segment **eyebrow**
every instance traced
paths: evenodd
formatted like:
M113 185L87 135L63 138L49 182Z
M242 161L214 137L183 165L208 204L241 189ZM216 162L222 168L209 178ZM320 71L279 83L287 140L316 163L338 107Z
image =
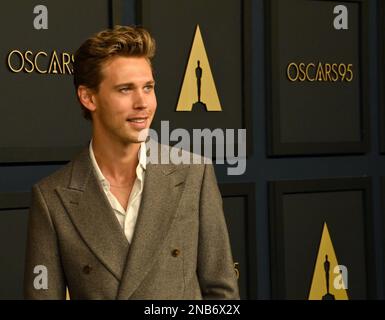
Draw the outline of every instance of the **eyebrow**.
M131 82L130 82L126 83L122 83L114 86L114 88L119 89L117 88L126 87L132 88L136 87L136 84ZM151 80L149 81L148 81L144 84L145 86L150 85L155 85L155 80Z

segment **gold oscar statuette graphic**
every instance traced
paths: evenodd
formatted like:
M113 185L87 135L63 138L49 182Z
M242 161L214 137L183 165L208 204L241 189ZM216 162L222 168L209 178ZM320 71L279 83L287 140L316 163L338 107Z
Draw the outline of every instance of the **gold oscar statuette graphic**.
M324 224L314 271L308 300L348 300L348 297L346 289L338 289L334 288L334 268L339 265L334 249L333 245L326 222Z
M67 286L66 288L66 300L70 300L70 296L69 291Z
M205 48L199 25L197 25L193 42L186 70L177 105L176 111L222 111L214 80Z

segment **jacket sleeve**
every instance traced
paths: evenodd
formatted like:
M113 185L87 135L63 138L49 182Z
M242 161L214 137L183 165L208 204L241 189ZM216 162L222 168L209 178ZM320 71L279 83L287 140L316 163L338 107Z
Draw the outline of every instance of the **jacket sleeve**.
M65 299L66 285L59 252L57 235L45 200L39 186L35 185L32 191L32 201L29 215L24 276L24 295L25 299Z
M206 163L201 190L200 199L200 217L197 272L203 299L239 299L239 291L233 261L228 233L222 205L222 198L217 183L213 166Z

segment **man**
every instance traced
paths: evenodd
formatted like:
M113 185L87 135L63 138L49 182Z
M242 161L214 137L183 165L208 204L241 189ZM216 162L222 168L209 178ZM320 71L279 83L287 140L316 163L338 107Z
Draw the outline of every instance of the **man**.
M86 41L75 54L74 71L74 84L86 118L91 120L93 129L91 143L77 158L52 175L42 180L33 187L33 196L28 229L28 238L24 286L26 299L65 299L67 288L71 299L238 299L239 295L222 205L212 165L198 164L157 164L147 163L146 145L141 133L150 127L156 108L155 83L150 62L155 50L155 44L149 33L142 28L117 26L113 29L100 32Z

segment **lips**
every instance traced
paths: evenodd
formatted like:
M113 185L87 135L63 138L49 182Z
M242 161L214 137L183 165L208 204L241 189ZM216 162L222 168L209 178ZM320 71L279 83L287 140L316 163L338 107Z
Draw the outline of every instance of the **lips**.
M130 118L132 119L128 119L126 120L132 122L137 123L142 123L146 121L148 119L146 118Z
M131 117L133 118L129 118L126 120L130 125L130 126L136 129L145 129L147 125L148 117Z

